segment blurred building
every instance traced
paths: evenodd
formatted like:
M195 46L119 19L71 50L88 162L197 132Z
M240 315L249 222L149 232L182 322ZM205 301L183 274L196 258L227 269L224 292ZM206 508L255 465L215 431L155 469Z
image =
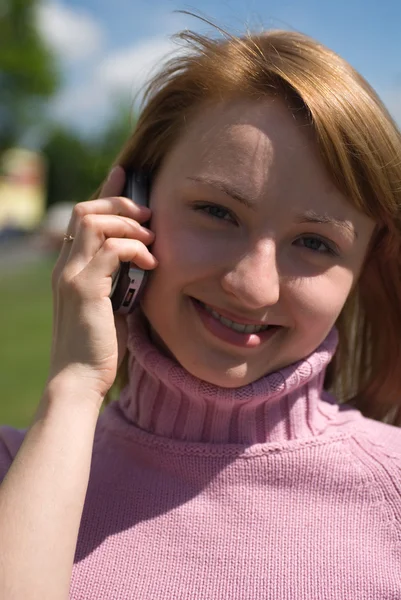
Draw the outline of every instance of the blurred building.
M45 191L45 164L42 156L35 152L20 148L13 148L5 152L0 158L0 237L15 232L31 232L40 225L45 213L46 196Z

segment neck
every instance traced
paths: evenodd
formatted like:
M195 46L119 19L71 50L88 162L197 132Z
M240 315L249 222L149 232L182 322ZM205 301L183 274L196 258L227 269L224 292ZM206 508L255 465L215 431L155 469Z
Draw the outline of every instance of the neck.
M309 356L279 371L269 374L250 384L239 388L224 388L210 384L191 375L172 358L161 352L151 339L143 317L139 312L129 317L130 332L128 346L130 354L129 367L129 382L121 395L119 402L126 418L142 429L160 436L194 442L253 444L257 443L276 442L313 436L321 433L337 411L336 402L323 389L325 370L334 354L338 339L337 330L333 328L321 345Z

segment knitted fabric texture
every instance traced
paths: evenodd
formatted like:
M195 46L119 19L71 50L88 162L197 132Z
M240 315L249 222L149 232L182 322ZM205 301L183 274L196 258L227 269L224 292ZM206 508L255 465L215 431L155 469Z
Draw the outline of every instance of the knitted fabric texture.
M356 409L338 404L323 388L325 369L335 350L338 335L334 329L318 349L306 359L240 389L221 389L194 378L153 346L137 314L131 318L130 351L130 381L118 401L106 407L98 420L89 482L72 575L70 596L71 600L221 600L401 600L401 429L364 418ZM0 430L0 477L4 477L26 433L3 426Z

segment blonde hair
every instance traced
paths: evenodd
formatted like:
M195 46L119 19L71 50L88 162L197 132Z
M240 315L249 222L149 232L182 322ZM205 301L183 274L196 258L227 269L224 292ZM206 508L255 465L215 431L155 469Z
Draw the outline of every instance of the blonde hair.
M401 318L400 249L401 231L400 216L401 194L401 135L390 115L372 88L346 61L316 41L300 33L278 30L249 34L239 37L223 32L222 38L216 39L186 31L174 36L187 47L187 52L172 58L150 82L145 92L143 109L131 138L116 161L126 168L143 169L155 177L166 155L182 133L187 119L206 103L239 97L259 100L271 95L282 98L294 116L303 120L311 131L328 172L337 187L353 205L372 218L377 224L360 278L349 296L337 321L340 339L338 350L326 373L325 388L333 392L340 402L347 402L358 408L365 416L397 425L401 424ZM126 360L120 369L117 381L121 386L126 378Z

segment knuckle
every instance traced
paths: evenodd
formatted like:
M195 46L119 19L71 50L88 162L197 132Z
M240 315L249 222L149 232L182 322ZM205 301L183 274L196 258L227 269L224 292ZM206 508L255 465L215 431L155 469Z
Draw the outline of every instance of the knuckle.
M57 285L58 289L62 292L66 291L69 288L70 284L70 279L65 271L63 271L59 276L57 281Z
M81 285L79 274L72 278L68 281L68 289L69 289L71 293L75 294L80 295L82 286Z
M66 272L64 270L59 279L58 287L61 293L71 296L77 296L81 295L81 283L80 278L78 274L73 277L69 276L70 275Z
M119 197L116 199L118 202L118 206L124 210L124 212L132 212L132 207L135 206L135 202L125 197Z
M103 244L104 249L108 252L112 252L115 253L117 252L118 242L116 239L112 238L107 238Z
M87 213L85 213L81 219L81 227L87 230L88 229L93 229L95 220L94 215Z
M72 212L73 212L73 216L74 216L80 219L84 217L87 213L87 207L85 202L80 202L75 205Z

